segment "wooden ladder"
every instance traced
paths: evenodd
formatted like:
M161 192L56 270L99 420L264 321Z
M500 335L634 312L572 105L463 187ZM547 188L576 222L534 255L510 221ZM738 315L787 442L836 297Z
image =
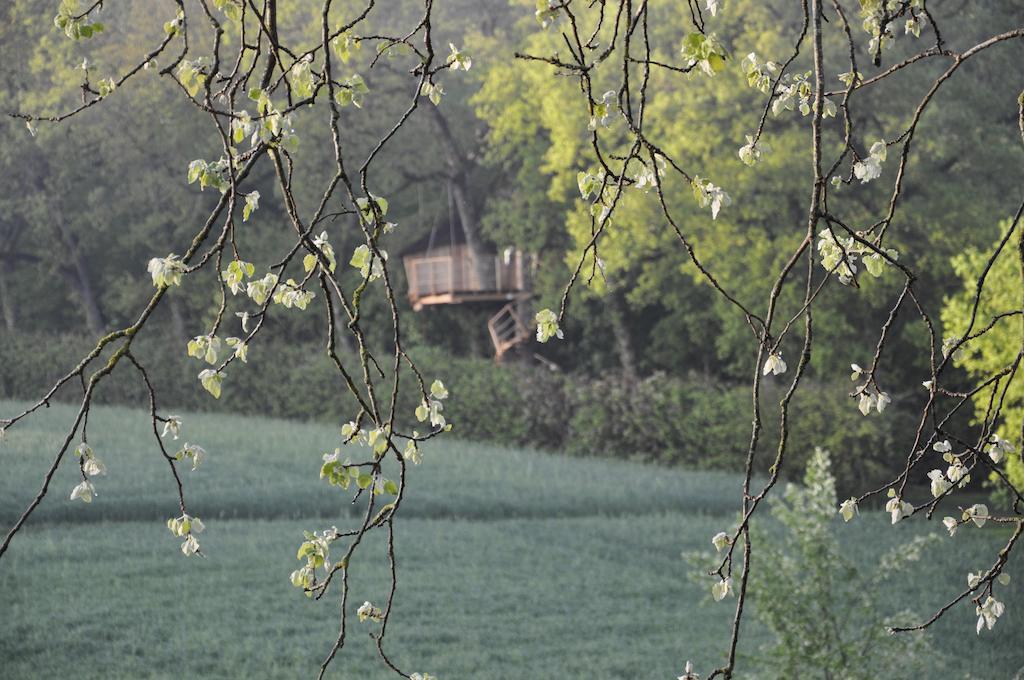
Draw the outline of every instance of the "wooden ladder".
M508 303L488 320L488 328L496 353L495 357L498 362L506 352L531 337L530 329L525 325L515 309L515 303Z

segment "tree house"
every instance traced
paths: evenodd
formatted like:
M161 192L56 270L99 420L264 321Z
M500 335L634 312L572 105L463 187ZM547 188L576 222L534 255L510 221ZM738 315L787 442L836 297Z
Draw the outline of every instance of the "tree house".
M533 258L514 248L506 248L499 253L490 251L474 254L468 244L458 217L449 221L450 236L446 243L435 243L436 228L426 237L408 247L402 254L408 285L408 296L414 310L421 311L425 306L470 303L504 303L488 321L488 328L498 361L509 350L531 337L531 331L524 319L524 304L531 298L530 271Z

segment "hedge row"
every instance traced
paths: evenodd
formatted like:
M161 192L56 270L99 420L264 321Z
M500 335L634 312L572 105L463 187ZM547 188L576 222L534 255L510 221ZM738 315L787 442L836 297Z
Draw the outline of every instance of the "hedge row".
M487 359L452 358L432 349L413 351L428 380L440 377L451 390L445 413L459 438L535 447L580 456L612 456L701 469L742 469L751 436L751 398L748 386L724 386L659 374L628 387L616 376L597 378L561 374L540 366L523 364L498 365ZM219 411L341 423L354 415L353 401L321 347L259 343L250 349L248 365L233 364L227 373L220 401L212 399L199 385L195 375L204 367L177 344L140 341L134 351L149 369L165 413L180 410ZM908 415L893 407L883 416L862 417L847 394L848 385L811 383L800 392L791 409L789 456L803 460L817 445L830 449L841 486L873 483L899 463L897 432L908 432ZM0 398L35 399L89 349L93 341L82 336L23 335L4 338L0 345ZM144 404L146 397L135 369L123 361L95 396L99 403ZM769 386L764 393L764 428L754 468L764 473L774 462L779 426L777 390ZM419 400L415 392L406 388L399 412L410 416ZM80 389L77 384L66 387L57 398L71 400ZM798 459L788 469L803 469Z

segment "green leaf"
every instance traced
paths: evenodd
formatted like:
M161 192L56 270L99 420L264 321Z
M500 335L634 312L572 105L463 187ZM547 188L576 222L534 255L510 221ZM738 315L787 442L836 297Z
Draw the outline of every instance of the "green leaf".
M884 268L884 260L880 255L876 254L864 256L863 262L868 272L873 276L878 277L882 275Z
M199 378L203 387L215 398L219 399L221 392L221 385L223 378L223 374L219 372L210 369L206 369L199 374Z
M371 253L367 245L364 244L357 247L353 252L353 254L350 260L350 265L358 269L368 268Z
M360 41L352 36L350 32L347 31L338 35L332 40L331 45L336 54L342 62L347 64L351 57L353 52L360 49Z
M430 388L430 394L437 399L444 399L448 397L448 391L441 380L434 380Z
M243 222L247 221L252 213L253 212L258 209L260 195L258 191L253 191L245 196L245 203L243 207Z

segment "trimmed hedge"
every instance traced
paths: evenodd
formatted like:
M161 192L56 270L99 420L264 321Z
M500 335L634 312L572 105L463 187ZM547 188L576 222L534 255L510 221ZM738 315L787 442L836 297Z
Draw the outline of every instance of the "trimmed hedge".
M520 364L498 365L487 359L452 358L435 349L423 348L411 352L429 380L440 377L452 392L444 411L459 438L563 451L571 455L621 457L700 469L742 470L750 440L751 398L748 386L723 386L658 373L628 388L616 375L596 379L558 373L537 365ZM254 343L248 365L233 364L226 374L221 400L213 400L200 386L196 377L203 365L184 356L183 344L141 339L133 350L149 369L164 413L180 410L239 413L340 423L354 416L354 402L321 346ZM848 385L809 383L798 394L791 408L789 469L799 470L816 445L831 450L841 488L877 482L901 462L895 452L905 450L896 433L913 433L912 422L897 406L882 416L862 417L847 394ZM0 398L36 399L95 343L91 337L19 334L0 341ZM149 403L134 368L123 361L95 395L98 403L138 405ZM754 468L763 473L773 464L779 440L778 387L768 384L763 396L763 430ZM419 400L413 390L405 389L398 412L408 415L402 427L414 427L411 416ZM75 383L65 387L57 399L74 400L82 389ZM358 366L354 357L343 358L347 365ZM401 380L413 379L406 371Z

